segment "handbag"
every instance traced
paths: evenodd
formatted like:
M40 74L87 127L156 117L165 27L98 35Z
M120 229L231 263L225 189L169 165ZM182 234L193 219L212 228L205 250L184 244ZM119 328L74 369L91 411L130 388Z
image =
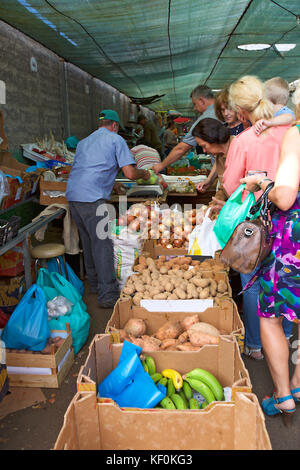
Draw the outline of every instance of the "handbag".
M275 184L273 182L269 184L264 192L254 205L250 208L249 213L245 220L238 225L220 254L220 261L229 266L236 271L245 274L253 272L258 266L268 255L272 248L273 239L270 234L271 220L271 214L274 210L275 206L272 202L268 201L268 194ZM252 217L258 214L258 217L253 220Z
M235 191L226 202L222 208L217 219L213 230L220 245L222 249L226 244L230 238L234 230L240 222L244 221L250 209L255 203L255 197L253 193L249 192L249 193L244 201L242 201L242 196L246 185L242 183Z

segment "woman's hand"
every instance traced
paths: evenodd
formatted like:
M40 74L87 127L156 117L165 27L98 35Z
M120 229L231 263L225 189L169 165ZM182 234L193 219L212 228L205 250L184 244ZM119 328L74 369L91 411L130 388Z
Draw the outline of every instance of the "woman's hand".
M198 183L196 187L197 191L202 193L206 192L208 188L209 188L211 184L208 180L205 180Z
M209 216L211 220L215 220L218 216L220 212L224 205L225 205L226 201L221 200L214 197L212 197L212 201L209 204L210 212Z
M251 192L255 192L260 190L260 188L258 184L261 180L262 179L262 175L261 174L257 174L255 175L248 176L246 177L241 179L240 182L241 183L243 184L244 182L246 185L245 190Z

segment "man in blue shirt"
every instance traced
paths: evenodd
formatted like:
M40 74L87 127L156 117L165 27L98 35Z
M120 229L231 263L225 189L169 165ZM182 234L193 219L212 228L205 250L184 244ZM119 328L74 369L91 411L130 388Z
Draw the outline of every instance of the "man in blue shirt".
M91 290L98 293L98 303L101 308L112 308L119 297L119 287L114 266L113 244L108 231L108 208L106 203L109 199L115 182L116 175L121 167L126 178L133 180L141 178L147 180L151 176L147 170L139 170L135 168L135 161L125 141L118 133L120 120L118 114L112 110L103 110L99 116L99 128L87 137L78 143L73 165L68 181L66 195L72 216L78 228L82 245L86 272L90 283Z

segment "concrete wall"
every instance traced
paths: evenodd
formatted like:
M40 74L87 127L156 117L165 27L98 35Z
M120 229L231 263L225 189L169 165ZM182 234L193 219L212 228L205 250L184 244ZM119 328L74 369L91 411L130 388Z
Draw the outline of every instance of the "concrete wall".
M137 117L137 107L131 104L128 98L109 85L95 78L72 64L65 62L56 54L0 20L0 79L6 83L6 104L0 106L4 113L5 125L5 132L8 138L10 152L18 157L21 151L20 144L34 142L36 138L43 138L52 132L56 140L60 141L69 135L75 135L80 139L84 138L97 128L97 116L101 109L112 108L119 112L122 124L126 125L132 116ZM30 57L34 57L37 63L37 72L30 71ZM149 117L153 116L153 112L146 108L140 110Z

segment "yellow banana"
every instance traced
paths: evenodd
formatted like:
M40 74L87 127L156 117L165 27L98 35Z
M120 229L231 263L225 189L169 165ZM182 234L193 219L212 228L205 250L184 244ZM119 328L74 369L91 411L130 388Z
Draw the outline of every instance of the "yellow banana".
M173 369L166 369L161 372L162 376L172 379L174 386L177 391L181 389L183 385L183 381L182 377L179 372Z

